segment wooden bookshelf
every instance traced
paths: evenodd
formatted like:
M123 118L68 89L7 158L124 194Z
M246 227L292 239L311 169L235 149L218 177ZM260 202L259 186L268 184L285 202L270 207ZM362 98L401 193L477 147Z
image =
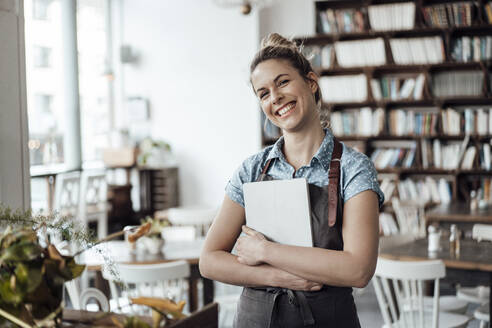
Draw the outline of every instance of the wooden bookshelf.
M492 128L488 127L487 133L471 133L467 147L476 146L476 152L471 169L462 169L460 165L455 169L445 169L438 167L424 167L422 163L422 142L428 140L438 140L445 145L449 143L458 143L465 138L464 130L459 133L447 134L443 132L442 114L447 108L452 107L463 112L465 107L491 109L487 114L492 115L492 55L485 56L486 52L480 53L480 59L462 61L456 59L457 43L460 38L469 37L472 43L476 39L485 44L488 36L492 40L492 25L489 21L485 7L489 2L484 0L467 1L470 5L469 17L464 16L454 16L453 6L458 7L465 1L431 0L401 1L397 0L335 0L335 1L315 1L316 23L316 34L309 37L297 38L296 42L308 48L317 47L320 51L327 46L331 47L329 65L313 66L320 77L328 77L364 75L367 82L367 98L362 101L336 101L324 102L322 108L330 115L336 112L348 112L367 107L373 110L380 108L384 111L384 127L382 132L377 135L365 136L355 134L345 135L335 135L347 144L356 143L363 146L364 151L369 157L375 150L372 143L408 141L414 141L416 150L415 164L410 167L389 167L378 169L378 173L396 177L397 181L408 177L427 176L444 176L449 180L453 200L469 201L469 190L480 187L481 179L491 179L492 170L482 169L480 159L480 150L484 143L492 144ZM417 39L427 37L439 37L442 43L442 61L416 64L397 64L403 60L396 61L390 40L399 39ZM381 37L384 43L385 64L369 65L343 66L339 64L341 52L337 52L334 45L338 42L351 41L364 41ZM389 114L394 110L415 111L435 109L437 114L436 133L426 134L393 135L389 133ZM369 8L374 5L395 4L400 5L406 2L415 4L413 28L398 30L375 30L371 27ZM418 98L393 99L389 97L378 98L374 96L371 81L394 76L403 80L412 74L422 74L424 81L421 94ZM475 95L463 95L439 96L434 84L438 76L450 71L476 71L481 81ZM354 21L355 31L323 33L322 13L332 10L337 15L337 11L352 10L354 20L358 14L363 20L363 30L358 30L362 23ZM470 22L469 26L464 25L432 26L425 16L429 12L437 10L438 5L448 10L448 20L463 23ZM278 138L263 132L262 139L264 145L273 144ZM356 16L355 11L360 11Z

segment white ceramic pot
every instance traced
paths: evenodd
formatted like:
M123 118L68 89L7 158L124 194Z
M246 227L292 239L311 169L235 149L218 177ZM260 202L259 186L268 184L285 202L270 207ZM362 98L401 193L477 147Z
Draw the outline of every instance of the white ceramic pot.
M147 251L152 254L156 254L160 253L164 244L164 240L160 238L159 238L142 237L141 239Z

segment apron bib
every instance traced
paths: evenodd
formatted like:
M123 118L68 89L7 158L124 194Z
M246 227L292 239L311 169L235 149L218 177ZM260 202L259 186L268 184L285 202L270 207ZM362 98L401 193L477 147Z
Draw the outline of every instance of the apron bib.
M352 294L352 287L337 287L325 285L320 291L311 292L307 291L298 291L282 288L253 288L245 287L238 303L234 324L234 328L305 327L330 327L361 328ZM309 189L311 208L311 221L313 237L313 246L333 250L343 251L342 223L343 219L343 204L339 189L340 173L340 160L343 148L341 143L334 138L334 146L328 175L330 180L326 187L319 187L313 184L309 184ZM264 167L257 181L274 180L267 174L272 160L271 158Z

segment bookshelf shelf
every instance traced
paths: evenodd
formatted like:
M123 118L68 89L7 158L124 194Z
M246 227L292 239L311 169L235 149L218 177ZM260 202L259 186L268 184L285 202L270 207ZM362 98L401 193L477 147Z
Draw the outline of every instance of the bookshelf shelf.
M315 1L316 21L316 35L298 38L296 42L315 55L311 63L319 76L323 97L322 111L330 116L332 129L336 136L346 144L365 153L377 163L384 151L393 152L391 161L383 155L383 162L390 165L376 165L381 179L393 179L397 185L411 179L420 183L427 178L434 179L440 194L445 180L450 195L444 195L453 201L469 201L469 191L481 188L489 191L488 200L492 201L492 172L490 163L492 142L492 15L487 16L487 11L492 12L492 1L480 0L470 2L442 0L347 0ZM412 14L407 16L404 10L396 11L402 16L387 20L397 28L382 26L374 17L374 5L388 8L388 12L399 6L408 9L409 4L414 7ZM262 135L263 145L272 145L278 139L270 132ZM440 10L442 15L429 17L429 12ZM460 160L454 165L449 165L450 156ZM456 167L456 169L443 169L439 167ZM378 23L381 30L374 30ZM452 25L443 27L446 21ZM457 16L456 7L461 14ZM395 192L399 194L399 186Z
M354 40L380 37L384 38L403 37L415 37L435 35L443 35L447 34L450 35L472 33L481 34L492 33L492 24L475 24L471 26L453 26L445 28L439 27L419 27L412 29L404 30L382 31L377 31L369 30L361 32L355 32L335 34L319 33L303 41L306 45L319 44L331 42L350 40Z

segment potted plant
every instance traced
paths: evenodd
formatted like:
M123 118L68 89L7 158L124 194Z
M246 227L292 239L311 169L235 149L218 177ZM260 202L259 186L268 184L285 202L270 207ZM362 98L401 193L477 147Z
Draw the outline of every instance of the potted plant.
M161 236L161 232L162 228L169 226L169 221L165 220L155 219L149 216L140 221L142 224L146 224L150 223L151 225L149 232L145 236L141 238L142 242L149 253L153 254L157 254L161 251L164 244L164 240Z
M50 231L58 231L62 237L68 240L76 239L79 243L87 245L92 238L81 231L74 230L74 224L66 218L59 218L55 215L46 216L34 215L29 211L13 211L0 205L0 237L0 327L14 326L29 327L34 326L39 327L48 327L57 326L61 323L63 292L64 283L81 275L86 266L75 263L74 256L62 255L47 236Z

